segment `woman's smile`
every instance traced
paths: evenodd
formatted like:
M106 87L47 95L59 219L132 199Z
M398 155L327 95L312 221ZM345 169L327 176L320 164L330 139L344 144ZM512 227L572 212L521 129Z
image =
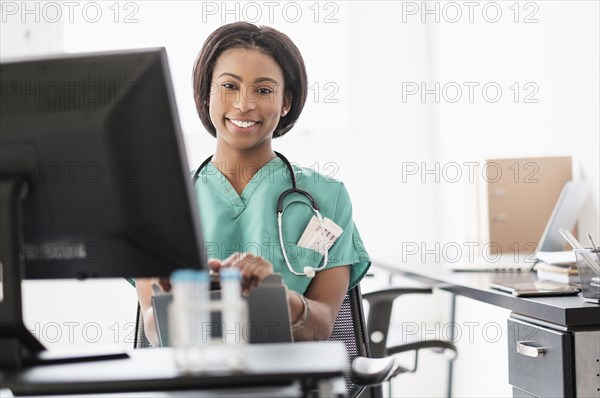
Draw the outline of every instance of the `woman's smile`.
M239 130L241 132L249 132L253 131L253 127L257 127L261 124L258 121L239 118L226 118L226 119L229 123L229 125L233 125L234 131L236 131L235 129Z

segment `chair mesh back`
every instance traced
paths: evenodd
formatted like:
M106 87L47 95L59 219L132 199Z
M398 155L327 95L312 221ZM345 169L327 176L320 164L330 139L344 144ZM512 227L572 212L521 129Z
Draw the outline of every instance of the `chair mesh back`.
M358 286L348 292L340 309L329 340L332 341L341 341L345 344L348 354L349 363L358 356L370 357L366 338L365 325L360 290ZM353 397L358 395L364 388L356 385L346 375L346 382L348 397Z
M146 336L144 326L143 318L139 304L138 305L136 319L136 324L134 344L134 348L150 348L151 345Z

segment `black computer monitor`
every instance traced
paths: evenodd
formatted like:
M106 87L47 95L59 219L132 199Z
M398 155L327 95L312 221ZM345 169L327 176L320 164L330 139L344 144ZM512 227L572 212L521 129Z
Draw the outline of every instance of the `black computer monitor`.
M20 279L168 276L176 268L204 268L206 264L196 200L192 186L165 52L163 48L95 54L82 54L0 64L0 205L1 255L4 278L4 299L0 303L2 361L13 343L35 351L40 349L29 337L17 337L22 341L14 343L15 335L22 335Z

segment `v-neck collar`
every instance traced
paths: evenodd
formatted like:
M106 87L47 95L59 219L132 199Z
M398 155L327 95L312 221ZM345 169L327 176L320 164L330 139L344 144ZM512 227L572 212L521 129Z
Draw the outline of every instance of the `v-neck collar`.
M222 192L234 212L236 217L242 212L252 196L262 181L275 171L275 167L279 168L283 165L283 161L279 157L275 157L260 168L254 175L248 183L240 195L237 192L223 173L210 162L207 165L205 170L211 169L210 173L206 172L205 175L214 181Z

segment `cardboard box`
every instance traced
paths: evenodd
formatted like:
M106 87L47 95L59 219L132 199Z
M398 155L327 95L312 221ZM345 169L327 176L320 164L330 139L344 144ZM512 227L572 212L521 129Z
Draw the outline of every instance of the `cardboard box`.
M487 187L487 194L490 252L495 255L500 249L502 253L532 253L536 251L542 234L562 189L566 182L572 180L572 157L544 157L540 158L495 159L486 160L483 176Z

